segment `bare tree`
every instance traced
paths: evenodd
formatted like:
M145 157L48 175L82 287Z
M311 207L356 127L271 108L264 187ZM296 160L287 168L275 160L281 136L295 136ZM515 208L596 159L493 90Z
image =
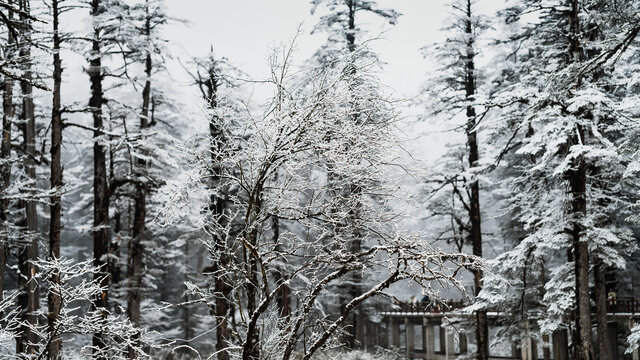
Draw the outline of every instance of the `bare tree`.
M271 83L275 93L262 117L254 118L251 114L227 107L224 97L218 97L215 119L226 141L214 150L218 193L227 193L228 209L223 223L208 213L207 226L225 241L223 250L213 236L204 240L216 265L216 278L225 280L230 290L223 295L238 306L238 314L233 317L234 326L226 350L229 355L245 359L276 358L289 359L295 355L308 359L318 350L338 344L350 325L349 316L364 304L378 297L395 297L385 291L393 284L409 280L427 288L432 281L450 282L462 290L463 286L458 281L458 272L464 267L474 268L480 264L475 257L462 254L448 254L429 248L420 240L397 232L392 224L393 212L379 199L394 195L382 172L389 160L392 138L388 122L343 121L352 110L342 102L346 95L368 97L370 107L362 108L362 116L382 115L380 108L383 100L375 106L369 89L354 93L345 70L354 65L350 57L332 68L308 73L304 83L290 76L291 49L280 49L272 58ZM374 280L362 285L362 291L349 299L337 317L331 317L318 311L322 306L322 299L335 290L337 284L363 272L371 273ZM347 226L364 230L368 244L355 252L346 240L353 229L347 228L333 237L327 237L327 230L341 222L348 211L337 213L338 202L342 208L358 207L356 221ZM362 198L336 197L321 170L329 159L346 185L357 178L362 187ZM298 301L288 317L282 317L276 301L283 287L289 287ZM189 285L195 296L212 308L219 290L215 283L208 287ZM212 175L211 165L209 159L198 163L201 177L193 179L199 184ZM288 224L280 234L277 244L272 241L274 215ZM286 265L289 278L271 276L274 267ZM356 61L361 76L371 75L370 68ZM348 149L338 145L346 140L352 145ZM228 261L219 261L220 256L228 257Z

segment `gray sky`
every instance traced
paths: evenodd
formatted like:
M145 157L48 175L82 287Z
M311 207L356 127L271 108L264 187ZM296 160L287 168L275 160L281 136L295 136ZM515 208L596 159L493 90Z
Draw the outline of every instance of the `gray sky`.
M185 62L192 56L204 56L212 45L217 57L224 56L253 79L260 80L268 76L269 69L267 58L271 48L283 43L289 43L301 25L301 34L297 40L295 59L299 64L308 59L326 39L326 35L322 33L311 35L311 31L318 21L319 14L311 15L311 4L309 0L166 0L168 13L175 17L187 20L187 24L171 24L165 33L172 44L173 55ZM415 96L420 86L425 80L429 64L421 57L420 48L441 40L443 36L440 31L447 17L446 0L378 0L379 6L394 9L402 14L396 26L371 16L360 16L357 20L357 25L368 32L367 37L383 35L371 45L385 63L381 76L382 82L388 87L385 91L396 99L408 99ZM433 161L441 155L450 138L439 133L432 133L432 124L412 122L418 113L423 113L422 109L404 103L399 105L405 120L403 128L410 140L406 145L415 158ZM179 65L168 66L172 77L181 90L177 96L191 111L198 112L198 95L189 83L189 77ZM270 95L271 89L259 88L254 92L254 100L260 100Z
M173 24L166 33L174 45L176 55L182 58L205 55L212 44L217 55L229 58L233 64L257 80L268 75L267 56L271 47L283 42L288 43L295 33L298 26L302 25L302 33L297 42L298 51L296 57L299 62L309 58L323 41L323 34L311 35L310 32L319 17L310 15L311 6L309 0L167 0L168 14L188 20L189 24ZM398 92L397 96L412 96L424 78L426 64L419 52L419 48L437 40L440 35L438 29L442 26L446 13L441 0L379 0L380 7L392 7L403 14L395 28L381 21L364 17L358 25L369 31L370 37L385 31L383 38L375 43L374 47L387 64L382 75L383 82ZM174 73L175 79L183 79L182 74Z

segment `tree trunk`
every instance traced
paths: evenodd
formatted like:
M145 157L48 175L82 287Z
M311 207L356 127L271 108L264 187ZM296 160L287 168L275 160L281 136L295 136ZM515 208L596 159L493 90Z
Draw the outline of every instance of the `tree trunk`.
M475 74L475 56L473 26L471 21L472 13L472 2L467 0L466 5L467 17L465 21L465 32L468 38L466 50L467 50L465 62L465 90L466 100L470 102L474 100L476 91ZM483 257L481 225L481 218L479 194L479 184L476 178L470 185L469 217L471 224L471 231L470 235L472 246L473 255ZM466 124L467 143L469 150L468 159L469 167L472 168L478 166L479 154L476 129L476 113L474 105L468 105L466 109L467 125ZM478 311L476 314L476 338L477 346L476 359L487 359L489 350L488 347L488 323L486 311ZM475 295L477 296L482 289L483 283L483 272L478 269L473 271L474 279Z
M120 260L121 252L120 246L121 244L123 227L122 226L122 214L120 209L116 208L116 211L113 217L114 226L110 241L108 252L109 254L109 258L107 262L108 270L110 278L110 286L112 289L116 288L122 279L121 266ZM111 184L115 177L114 162L114 149L111 145L109 148L109 179ZM120 314L119 307L115 307L114 310L115 314ZM110 189L110 197L113 190L114 189ZM125 123L126 119L123 119L123 123Z
M243 248L245 262L245 266L248 276L246 284L247 306L247 311L249 318L257 310L258 306L257 300L259 291L258 272L258 260L253 252L248 247L255 249L257 248L258 232L255 222L259 215L262 209L263 184L258 184L254 196L252 196L245 219L245 226L252 230L244 232L243 237L248 245ZM242 356L242 360L259 360L261 351L260 346L260 330L255 322L250 321L247 330L246 338Z
M193 336L193 332L191 326L191 313L189 305L184 305L182 313L183 319L184 339L183 344L189 346ZM192 258L190 248L190 241L186 239L184 246L184 269L185 267L184 281L185 285L190 279L190 262ZM191 298L188 291L184 291L184 301L188 304L191 300ZM201 268L198 265L197 269Z
M114 233L116 239L111 241L109 249L110 258L109 261L109 266L110 282L111 286L116 286L120 283L121 279L120 256L120 247L122 227L122 214L118 211L114 216Z
M607 294L605 276L606 267L601 261L597 261L594 267L595 293L596 301L596 310L597 330L599 350L599 360L613 360L609 337L609 330L607 318Z
M12 123L14 118L15 112L13 105L13 79L5 75L4 81L3 94L2 141L0 144L0 160L4 162L0 167L0 178L3 192L7 190L10 185L12 164L10 160L11 156L11 143ZM3 298L4 283L6 260L6 255L9 229L8 222L9 199L2 198L0 201L0 302ZM15 39L12 31L8 31L7 48L5 56L5 62L11 61L15 54ZM7 14L8 21L13 21L14 16L13 11L9 10ZM11 0L7 4L13 5Z
M104 11L101 0L92 0L91 14L94 18L94 24L91 56L88 72L91 85L91 94L89 105L93 116L94 138L93 153L94 167L93 190L94 196L93 265L99 269L94 275L94 281L100 285L103 291L94 298L93 303L95 310L100 312L102 321L106 321L108 306L109 274L106 263L106 257L109 245L109 192L107 180L106 155L106 147L104 143L104 128L102 111L103 99L101 60L101 30L98 26L97 19ZM93 335L94 354L99 359L105 359L100 353L105 347L102 333L98 332Z
M61 152L62 134L61 101L61 87L62 65L60 54L59 17L59 0L52 0L53 26L53 96L51 130L52 130L51 143L50 186L54 191L51 197L48 259L60 259L61 225L61 215L62 207L61 202L62 180ZM50 290L48 294L48 327L49 335L53 337L47 348L48 359L53 360L58 359L61 348L61 341L57 333L57 322L59 318L61 303L61 294ZM60 275L58 271L54 270L51 275L50 284L60 284Z
M572 197L572 212L575 219L571 233L572 237L574 252L575 276L576 285L575 294L576 301L575 322L575 329L573 343L576 348L574 355L579 360L591 360L595 358L594 353L591 329L591 313L589 291L589 264L588 243L581 238L582 232L582 228L577 220L585 216L586 212L586 167L582 158L578 158L574 163L574 169L570 175L570 185Z
M37 271L37 267L33 263L38 257L38 233L36 202L28 198L25 202L26 228L28 235L28 243L19 250L19 268L21 275L19 279L21 316L23 321L21 336L17 340L17 352L33 354L36 349L32 344L37 344L38 338L32 327L37 324L37 317L35 313L39 307L39 295L37 281L33 279ZM23 136L26 155L25 163L25 172L31 183L31 187L35 189L36 185L35 152L35 115L33 99L33 88L30 82L32 77L31 68L31 51L30 47L31 39L30 28L31 24L23 14L21 20L21 32L23 37L20 55L25 62L25 71L23 76L26 80L20 82L23 96L23 112L22 117L25 123ZM20 7L24 14L30 14L29 0L21 0ZM33 191L29 191L28 196L33 196Z
M216 348L218 360L229 360L230 356L227 350L229 346L229 340L232 335L227 321L232 308L227 297L232 288L226 275L226 270L230 261L228 254L226 238L219 236L213 228L210 234L213 238L215 255L211 271L214 277L216 330ZM224 144L224 134L218 117L214 113L209 122L209 127L211 162L211 176L212 182L211 187L212 191L217 187L222 175L222 169L219 164L221 160L217 155ZM212 66L209 70L209 79L202 81L207 87L208 104L211 110L215 110L217 106L217 94L220 74ZM218 222L218 228L225 228L225 199L216 195L211 195L209 203L209 211L213 220Z
M146 189L144 184L138 182L136 186L134 202L134 212L133 235L129 248L128 271L127 275L129 283L129 291L127 299L127 311L129 318L134 324L139 325L140 321L140 312L142 280L144 263L143 262L144 250L143 239L145 227L146 213ZM141 132L149 125L149 111L151 96L151 85L152 63L151 54L147 52L145 59L145 73L146 77L145 84L142 95L142 105L139 128ZM141 179L146 176L146 170L147 162L139 157L136 161L136 178ZM151 15L149 11L149 2L145 0L146 12L146 16L145 27L143 31L144 36L149 37L151 30ZM130 347L128 354L130 359L135 359L137 356L133 348Z
M142 283L143 255L143 246L141 241L144 231L146 212L146 198L144 194L144 190L136 189L136 196L134 200L134 212L133 235L130 241L128 251L128 264L127 275L128 281L127 314L131 322L135 324L140 324L140 318L141 289ZM137 355L133 347L129 347L127 356L131 359L135 359Z
M290 286L284 285L277 295L276 300L278 311L282 324L288 324L291 315L290 298ZM273 241L276 252L281 251L280 240L280 218L276 215L272 215ZM282 273L286 270L282 267L278 267L275 272L274 281L276 286L286 280L287 276Z
M589 263L588 244L582 237L582 227L579 220L585 217L587 211L586 192L586 166L581 156L573 160L572 169L569 173L570 190L572 198L572 206L571 211L573 219L573 225L571 233L574 256L576 289L575 290L576 307L575 314L575 331L573 332L574 356L577 360L590 360L595 359L591 329L591 315L589 291ZM582 58L582 50L580 44L580 30L579 15L580 7L579 0L570 0L569 23L569 41L570 45L569 52L571 62L580 62ZM584 130L577 124L576 133L572 140L572 144L584 144ZM581 86L579 78L576 87Z

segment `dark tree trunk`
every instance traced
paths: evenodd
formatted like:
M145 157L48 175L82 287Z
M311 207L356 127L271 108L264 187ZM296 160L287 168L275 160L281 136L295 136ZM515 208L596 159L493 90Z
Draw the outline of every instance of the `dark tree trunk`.
M595 293L596 303L596 311L597 329L599 352L599 360L614 360L612 357L612 351L609 339L609 330L607 318L607 294L605 277L606 267L601 261L597 261L594 267Z
M12 123L14 118L15 112L13 104L13 81L10 77L5 76L4 81L3 94L2 141L0 144L0 159L4 162L0 167L0 178L3 192L9 188L10 184L12 165L10 160L11 156L11 145ZM6 261L6 244L7 246L9 228L8 223L8 216L9 200L4 198L0 200L0 300L3 299L4 282ZM15 54L15 39L12 31L8 31L7 48L4 61L11 61ZM13 11L9 10L6 16L9 22L14 20ZM8 4L13 5L11 0Z
M191 309L189 305L185 305L187 306L183 306L183 310L182 314L183 318L184 340L183 344L189 346L193 335L193 331L191 325ZM184 246L184 266L186 270L184 276L184 283L186 284L190 279L190 262L192 258L190 248L190 241L186 240ZM188 303L191 299L188 292L186 290L184 293L184 301ZM197 269L201 269L201 266L198 266Z
M247 312L250 318L258 307L257 303L259 291L258 272L258 260L253 252L245 246L244 250L245 266L248 276L248 280L246 284L247 304ZM245 225L247 228L252 227L254 228L243 235L247 244L254 249L257 247L258 231L254 224L262 208L262 199L263 189L262 185L258 185L255 192L256 196L251 199L245 219ZM243 360L260 360L260 330L256 323L250 321L247 331L246 340L243 350L242 356Z
M144 190L137 188L134 202L134 212L133 235L130 241L128 251L128 260L127 277L128 281L127 314L131 322L135 324L140 324L140 312L141 294L143 261L143 250L142 239L144 232L146 212L146 198ZM135 359L137 355L134 348L130 347L128 350L128 355L130 359Z
M116 287L122 279L120 258L121 252L120 246L122 237L122 214L118 208L113 217L114 227L108 251L109 257L107 264L110 278L110 285L112 289ZM114 148L110 146L109 151L109 175L110 183L113 183L115 178L114 163ZM120 307L116 307L114 310L118 315ZM113 190L115 189L110 189L110 197Z
M62 134L61 103L61 87L62 65L60 54L59 15L59 0L52 0L53 24L53 96L51 130L52 130L51 145L50 186L54 191L51 199L48 259L60 259L61 219L62 206L61 202L62 180L61 152ZM59 318L61 303L61 294L54 291L48 291L48 330L53 339L47 347L48 359L58 359L61 348L61 342L57 332L57 322ZM50 284L60 284L60 274L56 271L52 271Z
M120 258L120 246L122 227L122 214L118 211L114 216L114 232L116 239L111 241L109 249L110 258L109 261L109 266L110 282L111 286L116 286L120 283L121 279L121 272L119 260Z
M588 243L582 237L582 227L579 220L585 217L587 211L586 192L586 165L583 158L580 156L572 161L572 170L568 173L572 200L571 210L573 219L573 225L571 233L574 256L576 286L575 291L576 306L575 315L575 330L573 334L574 358L578 360L591 360L595 358L591 328L591 313L589 291L589 262ZM580 62L582 58L582 50L580 44L580 30L579 15L580 7L579 0L569 0L570 4L569 19L569 54L571 62ZM571 140L573 144L584 144L585 131L577 124L576 133ZM580 78L576 85L580 87Z
M143 241L146 219L146 189L144 183L137 182L135 188L134 209L133 235L129 245L127 277L129 286L127 300L127 313L129 318L134 324L139 325L140 321L140 308L142 296L141 292L142 288L144 246ZM140 118L139 128L141 132L149 125L150 121L151 86L152 62L151 54L147 53L145 59L145 73L146 77L145 84L142 95L142 106ZM146 178L146 172L147 162L142 159L136 159L136 178L141 179ZM143 35L149 37L151 30L151 15L149 11L149 5L148 0L145 2L146 8L146 17ZM134 360L137 356L133 348L129 348L128 357Z
M226 239L218 234L215 229L211 229L211 233L214 243L214 260L211 268L214 278L216 330L216 348L218 360L229 360L230 356L227 350L230 343L231 333L228 318L232 312L228 297L232 289L226 274L230 259L228 252ZM212 190L216 189L222 175L222 169L219 164L221 160L217 155L224 145L224 136L222 126L217 115L213 114L209 121L210 150L211 154L211 186ZM198 79L199 83L205 86L202 89L211 110L215 110L217 106L217 97L220 75L214 64L210 64L208 79ZM222 229L225 225L225 198L212 194L209 201L209 210L212 221L218 222L218 227Z
M21 336L17 340L17 352L33 354L36 349L32 344L36 344L38 340L37 334L31 328L37 324L37 317L35 313L39 307L39 295L37 282L34 278L38 268L32 263L38 258L38 233L36 203L33 199L26 199L25 204L26 228L28 235L28 243L21 248L19 254L19 268L21 275L19 279L21 316L23 321ZM33 99L33 88L30 82L32 78L31 67L31 52L30 45L31 41L30 24L27 18L22 14L21 21L22 42L20 53L21 58L25 61L25 71L23 76L25 80L21 82L21 86L23 97L23 112L22 117L25 123L23 136L26 155L25 163L25 172L30 181L32 186L35 190L36 184L35 153L35 115ZM29 0L20 0L20 8L24 14L30 14ZM33 191L29 191L28 196L33 195Z
M576 285L575 294L576 301L575 320L575 329L573 343L576 348L574 355L577 360L590 360L594 359L594 353L591 329L591 312L589 292L589 263L588 244L582 237L582 228L576 219L571 232L574 252L575 276ZM573 216L577 219L585 216L586 212L586 167L583 159L580 158L575 160L573 166L574 170L570 173L570 185L572 197L572 208Z
M284 285L277 295L276 300L277 305L282 324L288 324L291 315L290 296L290 286ZM272 215L273 240L276 252L281 251L280 240L280 218L276 215ZM287 275L283 273L285 271L283 267L276 269L274 278L276 286L287 279Z
M475 58L473 25L471 21L472 13L472 2L467 0L466 5L467 18L465 22L465 32L468 38L466 50L467 50L465 61L465 88L466 100L470 102L474 100L476 91L475 74ZM479 189L479 184L476 178L470 183L469 216L471 227L470 239L472 244L472 251L474 256L483 257L483 252L482 246L481 219ZM466 124L467 143L469 150L468 158L469 168L478 167L479 153L477 139L476 124L476 111L474 105L468 105L466 109L467 125ZM488 346L488 323L486 311L478 311L476 314L476 338L477 346L476 359L487 360L489 351ZM477 296L482 289L483 283L483 272L478 269L473 271L474 279L475 295Z
M88 70L91 86L91 94L89 105L93 116L94 136L93 154L94 166L93 191L94 196L93 265L99 269L94 275L94 279L103 289L102 294L97 294L93 301L94 308L101 313L102 322L106 320L108 309L109 274L106 263L109 245L109 192L107 180L106 153L106 147L104 143L104 129L102 109L103 101L103 92L102 85L103 75L101 69L101 31L100 27L94 27L91 55ZM100 353L105 347L102 333L97 331L93 336L94 355L99 359L105 359ZM93 17L99 17L104 11L101 0L92 0L91 7L91 13Z

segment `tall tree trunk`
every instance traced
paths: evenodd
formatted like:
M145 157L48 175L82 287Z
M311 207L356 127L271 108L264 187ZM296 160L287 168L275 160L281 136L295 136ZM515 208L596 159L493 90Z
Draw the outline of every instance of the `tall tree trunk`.
M36 202L32 199L26 199L25 204L26 226L28 233L28 243L20 249L19 258L19 268L21 275L19 279L21 316L23 321L21 336L17 340L17 353L34 353L38 338L32 327L36 325L37 319L35 312L39 307L39 295L37 282L34 278L38 268L33 263L38 257L38 233ZM22 117L25 122L23 139L26 154L25 167L25 172L31 183L31 187L35 189L36 185L35 152L35 115L33 99L33 88L30 82L32 78L31 67L31 25L26 16L21 15L21 29L22 37L20 55L25 63L24 81L20 81L23 97L23 110ZM23 14L30 14L29 0L20 0L20 7ZM29 195L33 196L33 191L29 191Z
M358 271L354 271L347 274L348 280L345 291L340 300L340 313L343 313L346 306L351 300L361 294L362 273ZM359 312L357 308L347 313L347 318L344 322L346 334L344 341L346 347L352 349L356 348L359 331ZM346 4L348 8L348 19L346 35L347 49L353 57L356 51L356 26L355 18L358 4L356 0L348 0ZM363 238L362 235L356 228L352 233L347 235L349 237L347 247L348 251L353 255L361 251ZM344 189L339 190L349 197L353 197L360 196L360 187L355 184L346 184ZM352 113L353 121L357 122L360 115L360 110L356 104L352 102ZM349 211L349 217L354 220L358 217L359 205L357 205ZM356 59L352 58L349 70L350 76L356 77L356 65L352 62Z
M61 217L62 207L61 202L62 180L61 152L62 134L61 101L61 87L62 65L60 54L59 13L59 0L52 0L53 24L53 96L51 130L52 130L51 143L50 185L53 192L51 197L48 259L60 259L61 228ZM49 289L48 298L48 332L53 338L47 347L48 359L57 360L61 349L61 343L57 329L61 305L61 294ZM51 275L50 284L60 285L60 273L55 269Z
M575 292L576 305L575 316L575 328L573 342L575 348L574 357L578 360L591 360L595 358L591 328L591 315L589 291L589 262L588 243L582 237L582 227L579 220L586 216L587 209L586 194L586 165L583 158L579 156L572 161L572 169L569 173L570 190L572 198L572 205L571 209L573 220L573 226L571 233L574 257L576 287ZM569 54L571 62L575 63L582 61L582 50L580 44L580 24L579 15L580 7L579 0L569 0L570 11L568 12L569 18ZM584 143L585 133L580 125L576 125L576 135L573 136L572 143L576 145ZM577 88L581 82L577 78Z
M4 81L3 94L2 140L0 144L0 159L3 163L0 166L0 179L2 182L3 195L10 185L12 164L11 163L11 138L13 121L15 114L15 110L13 104L13 79L5 75ZM6 260L6 255L9 229L8 222L9 199L2 198L0 201L0 302L3 298L4 283ZM16 41L13 31L8 31L8 35L5 57L7 62L11 61L15 55L15 45ZM6 16L9 21L13 21L14 17L13 11L9 10ZM13 1L9 0L7 4L12 5Z
M120 262L120 256L121 254L120 249L122 226L122 214L118 211L114 216L114 232L116 239L111 242L109 249L110 258L109 263L110 283L112 287L116 286L120 283L122 275L119 260Z
M577 350L574 354L577 360L590 360L594 359L594 354L591 327L591 314L589 291L589 266L588 243L581 238L582 228L578 222L574 220L572 232L571 230L574 252L575 275L576 287L575 291L576 305L576 319L573 343ZM571 174L570 185L573 199L572 204L573 216L577 218L583 217L586 212L586 168L583 159L578 159L574 164L575 171Z
M100 312L102 321L106 321L108 306L109 274L106 263L106 257L109 245L109 192L107 180L106 153L102 108L103 102L103 92L102 85L103 75L101 69L101 30L98 18L104 11L101 0L92 0L91 7L91 13L94 20L92 46L88 72L91 86L91 95L89 104L93 117L94 137L93 154L94 169L93 188L94 199L93 244L93 264L98 270L94 275L94 281L102 287L102 292L93 299L93 305L96 311ZM93 335L94 356L100 360L106 357L101 353L105 346L102 332L99 331Z
M612 360L612 351L609 340L609 331L607 317L607 296L605 276L606 267L601 261L597 261L594 267L595 293L596 301L596 311L597 329L599 352L599 360Z
M146 212L146 200L145 191L139 186L137 186L134 202L134 216L132 237L129 244L128 251L128 258L127 277L128 281L127 314L130 321L136 325L140 323L140 310L142 281L143 259L143 250L142 239L144 232ZM127 356L131 359L135 359L137 355L135 351L135 347L129 347ZM139 345L137 338L135 346Z
M129 248L128 268L127 273L129 288L129 292L127 298L127 313L130 320L137 325L140 323L140 311L144 248L142 240L144 235L146 215L146 190L144 184L137 183L135 187L133 234ZM142 95L142 105L139 128L141 132L148 126L149 122L151 91L152 57L150 53L147 53L145 59L145 73L146 77L145 84ZM139 179L145 178L147 162L139 157L136 161L136 177ZM144 31L143 35L149 38L151 30L151 15L149 11L149 2L146 0L146 18ZM133 348L130 347L128 354L130 359L135 359L137 356Z
M465 69L465 90L466 100L470 102L474 101L476 92L475 73L475 62L474 37L472 19L472 4L471 0L467 0L466 5L466 9L467 17L465 21L465 31L467 38ZM481 225L481 214L480 209L479 186L478 180L474 179L470 186L469 216L471 224L471 231L470 235L473 255L483 257ZM469 150L468 158L469 168L478 167L479 153L477 139L476 124L476 111L474 105L468 105L466 109L467 124L466 129L467 139L467 143ZM488 323L486 311L476 311L476 338L477 346L476 359L484 360L488 358L489 349L488 338ZM483 272L478 269L473 271L474 279L475 295L477 296L482 289L483 283Z
M591 326L591 313L589 291L589 264L588 243L582 237L582 228L578 221L586 215L586 167L582 158L577 158L573 164L573 170L570 174L570 186L572 197L572 211L574 219L573 227L571 231L572 241L574 251L575 291L576 304L575 315L575 327L573 343L575 348L574 357L579 360L590 360L594 359L594 353Z
M214 278L216 331L216 348L218 360L229 360L230 356L228 351L231 335L228 319L231 309L228 297L232 289L227 278L226 273L230 260L228 253L226 238L218 234L214 228L210 230L214 243L214 260L211 268ZM222 169L219 164L221 160L218 155L224 144L224 137L222 125L217 115L213 114L209 121L209 127L211 162L211 191L215 190L222 176ZM206 96L210 109L215 111L217 107L217 95L220 75L212 64L208 74L209 78L201 82L206 86ZM213 221L218 222L218 228L225 228L225 199L213 193L209 200L209 212Z

